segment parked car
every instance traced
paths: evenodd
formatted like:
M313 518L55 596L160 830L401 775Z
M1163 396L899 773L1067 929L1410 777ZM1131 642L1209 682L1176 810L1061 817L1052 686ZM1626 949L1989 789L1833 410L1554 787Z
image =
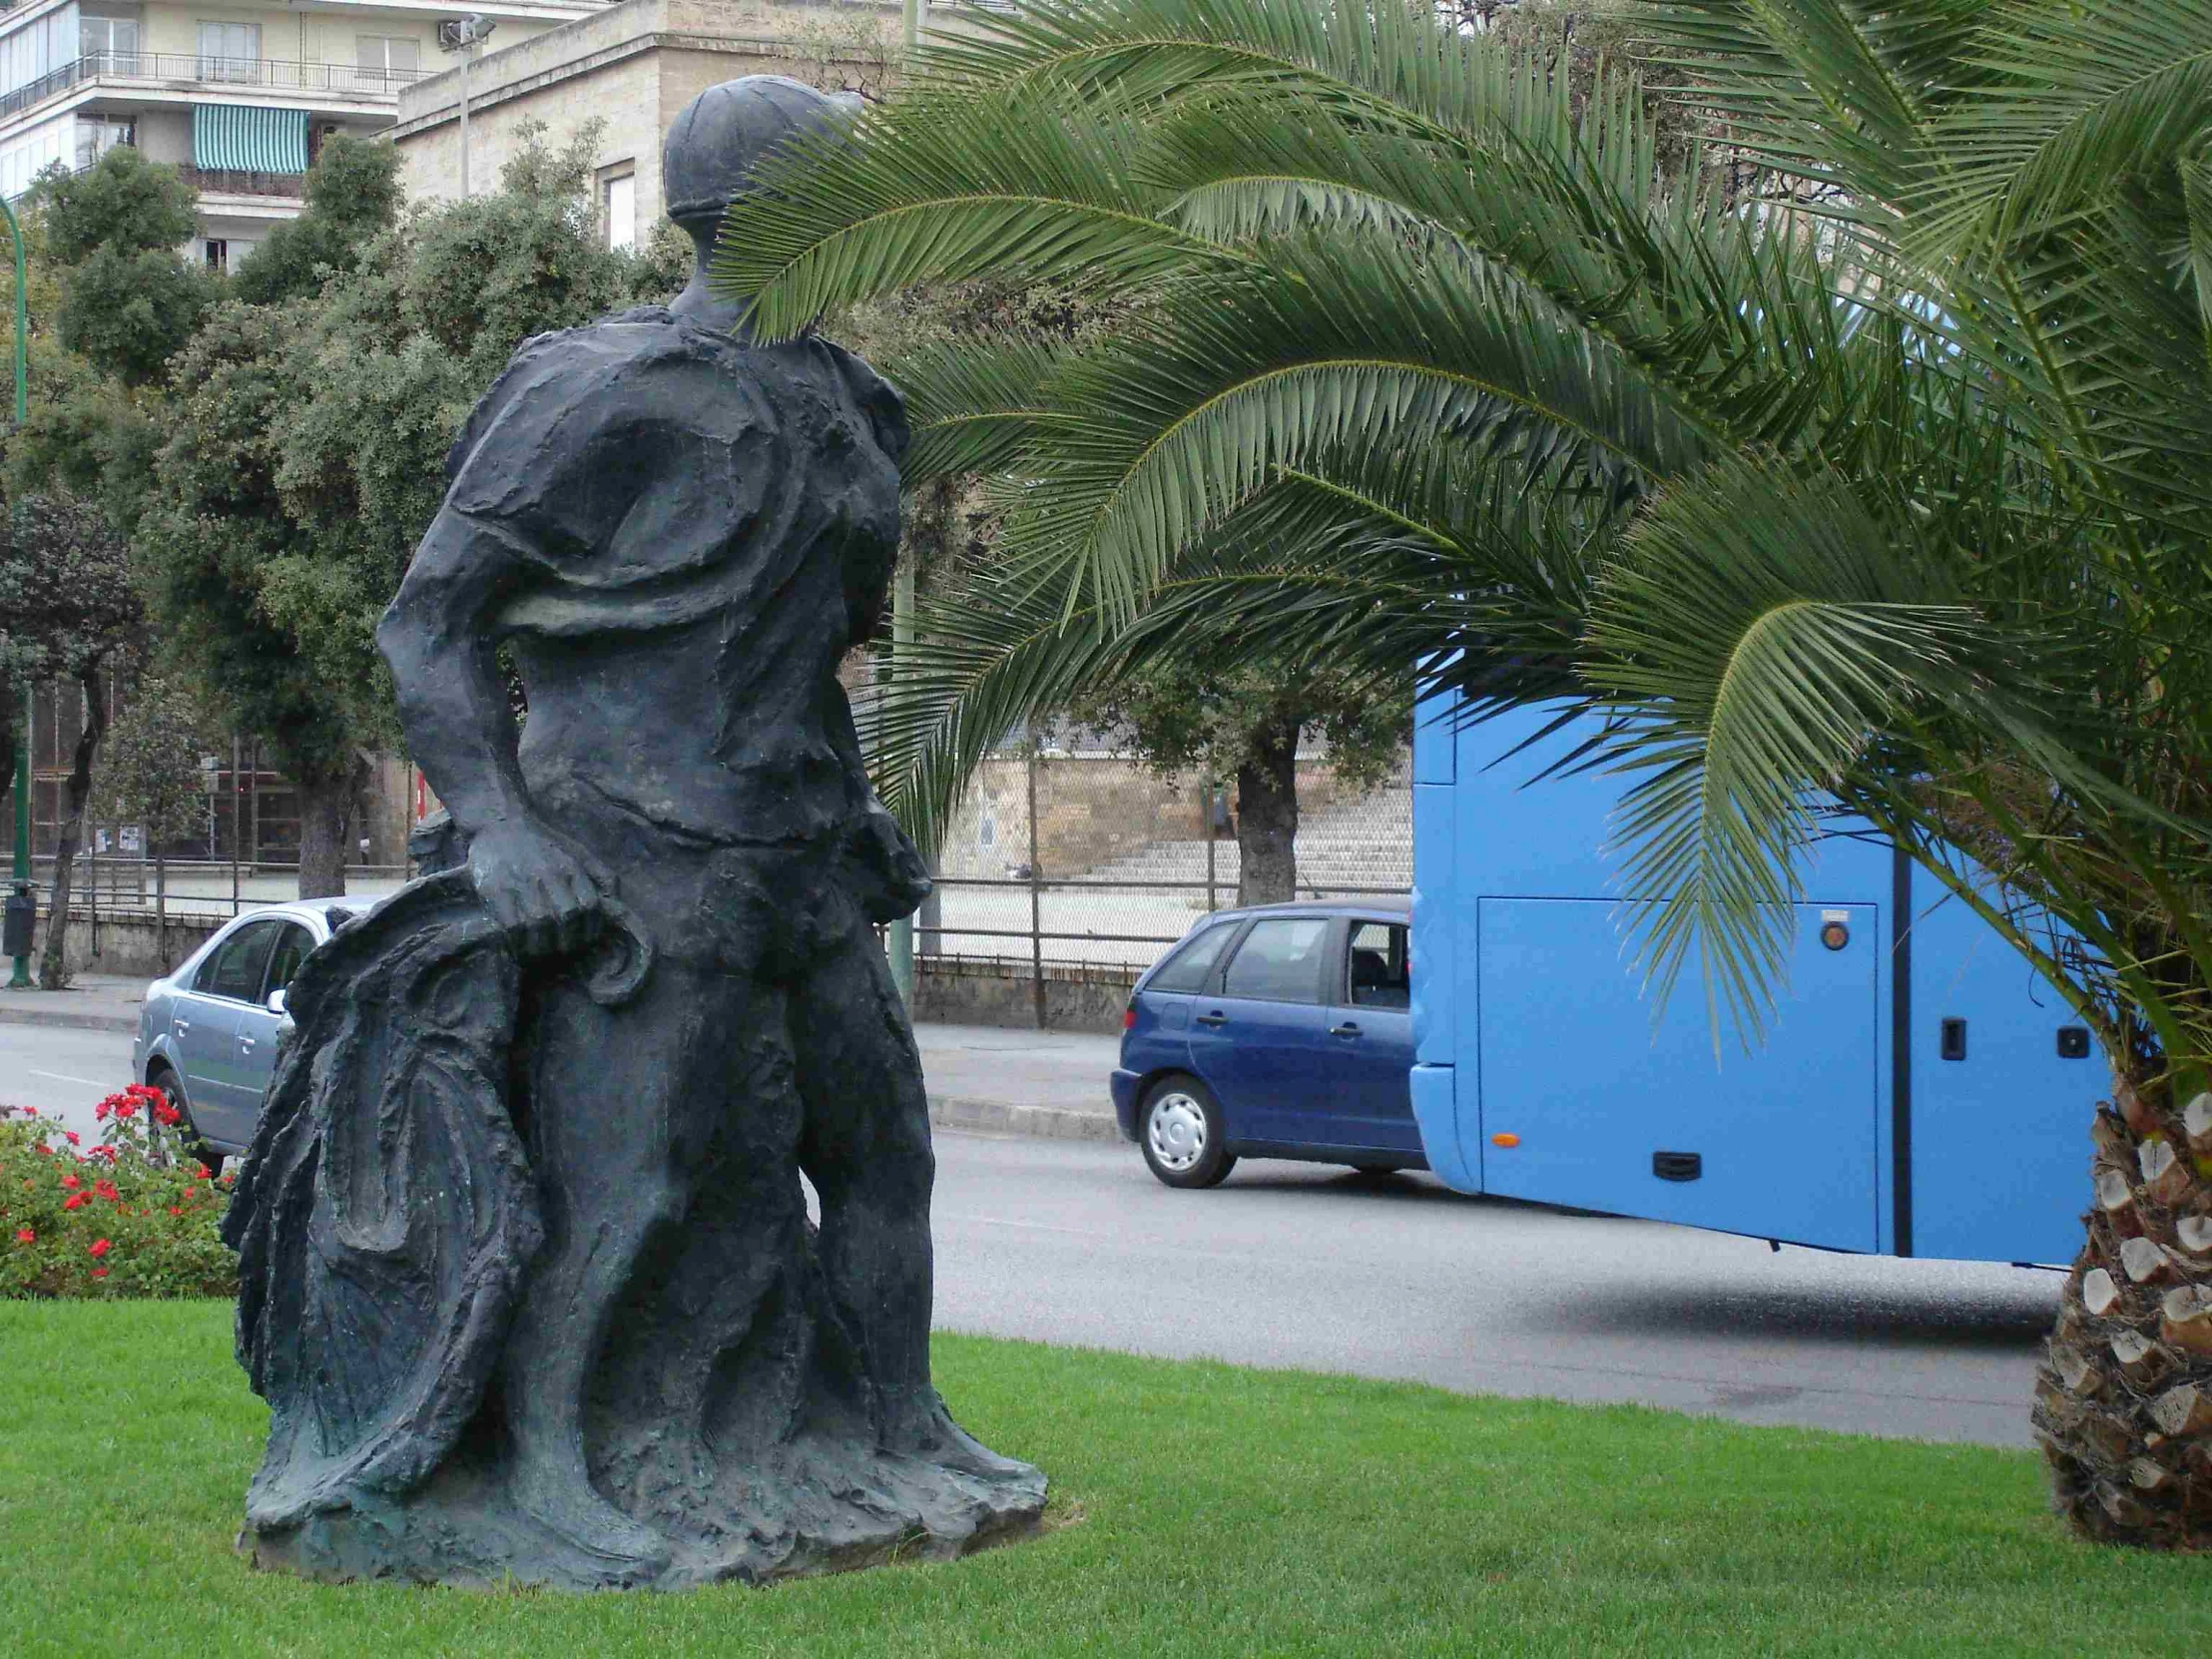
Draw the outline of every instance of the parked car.
M1232 910L1204 919L1138 980L1125 1015L1120 1062L1110 1082L1121 1133L1138 1144L1153 1174L1172 1187L1212 1187L1226 1178L1240 1156L1288 1158L1383 1170L1427 1167L1408 1095L1412 1054L1407 910L1402 902L1300 902Z
M363 905L341 897L283 903L247 912L226 925L170 975L149 984L133 1054L134 1075L162 1091L186 1116L188 1129L212 1166L249 1146L274 1067L285 989L310 951Z

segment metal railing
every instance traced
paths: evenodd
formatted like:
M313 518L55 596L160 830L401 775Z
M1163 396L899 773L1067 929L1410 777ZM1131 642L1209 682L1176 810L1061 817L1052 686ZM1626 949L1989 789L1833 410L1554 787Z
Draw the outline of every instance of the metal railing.
M226 169L209 169L186 165L179 168L181 178L197 190L208 193L295 199L303 198L304 175Z
M395 101L399 89L439 71L365 68L339 63L314 63L259 58L238 58L196 54L103 52L82 57L0 97L0 119L10 117L58 95L87 80L106 79L161 83L185 88L244 87L340 95L353 100Z
M87 851L80 851L73 866L69 913L71 919L166 916L169 921L183 923L227 920L246 910L291 899L297 893L297 863L168 858L160 860ZM409 877L407 867L349 862L346 866L347 889L369 900L396 889ZM55 861L43 853L33 859L33 878L43 915L49 910Z

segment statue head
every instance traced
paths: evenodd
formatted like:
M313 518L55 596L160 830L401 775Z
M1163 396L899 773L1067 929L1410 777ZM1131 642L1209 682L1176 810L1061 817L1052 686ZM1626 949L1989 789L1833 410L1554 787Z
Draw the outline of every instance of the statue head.
M663 189L668 217L688 230L700 219L717 220L731 201L753 187L756 168L787 140L833 130L856 115L859 101L851 95L830 95L784 76L756 75L708 88L681 111L664 140Z
M861 101L851 94L829 94L785 76L755 75L712 86L682 109L666 136L663 155L663 193L668 217L693 238L698 260L691 283L676 304L677 310L716 314L730 309L707 293L706 276L724 209L755 186L758 167L790 139L832 131L857 115Z

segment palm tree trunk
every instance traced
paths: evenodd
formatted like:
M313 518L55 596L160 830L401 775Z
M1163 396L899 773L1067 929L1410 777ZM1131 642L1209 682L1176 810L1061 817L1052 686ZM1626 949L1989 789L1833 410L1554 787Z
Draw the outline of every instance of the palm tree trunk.
M346 846L353 803L366 779L366 764L357 758L347 770L334 776L300 783L301 819L297 893L300 898L343 895L345 891Z
M66 783L57 833L51 905L39 972L40 986L50 990L65 988L72 978L66 957L67 928L75 858L83 840L84 817L91 792L95 759L107 729L107 713L97 668L87 668L78 677L84 708L83 726L73 752L71 773Z
M1250 754L1238 770L1237 835L1240 855L1239 904L1284 902L1296 897L1295 837L1299 819L1296 772L1298 725L1279 721L1269 724L1255 737Z
M2080 1530L2101 1540L2174 1548L2212 1548L2212 1093L2174 1101L2172 1073L2152 1065L2116 1068L2114 1103L2100 1106L2092 1132L2094 1189L2086 1243L2066 1281L2057 1325L2038 1375L2033 1422L2052 1472L2054 1504Z

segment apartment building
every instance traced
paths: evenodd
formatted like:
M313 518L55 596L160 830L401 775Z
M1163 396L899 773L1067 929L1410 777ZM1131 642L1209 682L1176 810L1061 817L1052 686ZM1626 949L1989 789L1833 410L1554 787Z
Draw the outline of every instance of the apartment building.
M447 67L437 41L438 23L473 13L494 21L500 45L515 43L605 10L605 0L486 0L479 4L437 4L422 0L233 0L221 5L182 0L26 0L0 13L0 193L15 199L43 171L57 163L82 170L118 143L137 146L152 159L180 165L199 190L200 236L195 253L212 265L230 270L277 223L300 212L303 175L325 139L334 132L373 134L392 127L401 90Z

